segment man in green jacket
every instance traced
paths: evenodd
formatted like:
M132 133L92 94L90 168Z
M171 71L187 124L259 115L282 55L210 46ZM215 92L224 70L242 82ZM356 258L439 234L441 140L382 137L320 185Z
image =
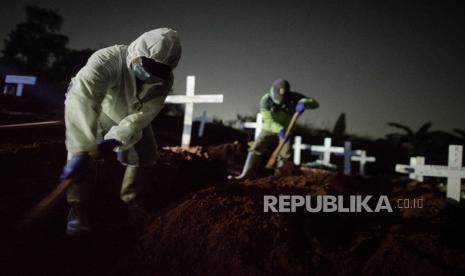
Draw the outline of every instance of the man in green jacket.
M260 109L263 119L263 128L250 150L245 163L242 173L235 179L243 179L252 177L261 161L264 154L269 151L279 138L286 142L278 157L277 167L275 173L279 175L279 169L291 155L290 137L285 135L288 126L295 112L302 114L307 109L315 109L319 107L318 102L312 98L306 97L299 93L290 91L290 85L288 81L281 79L274 81L269 92L262 97L260 103Z

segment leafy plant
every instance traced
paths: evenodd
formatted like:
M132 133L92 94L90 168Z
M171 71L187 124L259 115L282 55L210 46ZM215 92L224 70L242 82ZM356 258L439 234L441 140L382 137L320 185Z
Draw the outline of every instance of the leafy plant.
M426 146L431 140L431 134L429 131L433 123L429 122L424 124L416 131L405 125L397 123L391 122L387 124L392 127L396 128L403 131L400 133L393 133L386 135L386 139L393 141L393 143L399 146L406 148L409 154L414 155L420 155L425 154L425 150Z

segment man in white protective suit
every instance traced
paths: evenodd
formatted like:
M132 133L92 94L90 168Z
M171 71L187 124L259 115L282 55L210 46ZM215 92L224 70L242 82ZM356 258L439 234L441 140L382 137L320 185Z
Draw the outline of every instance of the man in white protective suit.
M173 69L177 66L181 53L181 47L177 32L167 28L159 28L143 34L129 45L117 45L96 51L89 59L87 63L71 81L65 101L66 145L68 153L68 161L61 176L62 180L72 178L73 182L67 192L67 200L70 206L66 231L68 235L79 235L89 233L91 229L88 212L89 202L89 190L94 184L96 177L96 159L107 156L115 151L119 162L126 166L121 189L121 198L128 206L130 211L136 213L141 210L138 199L140 189L148 179L147 175L156 163L158 158L157 146L150 123L161 110L173 84Z

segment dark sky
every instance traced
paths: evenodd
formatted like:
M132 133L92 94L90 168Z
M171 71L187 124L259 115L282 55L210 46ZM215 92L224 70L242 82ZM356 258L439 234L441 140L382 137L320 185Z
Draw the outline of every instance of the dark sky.
M322 108L304 114L302 122L316 126L332 128L339 113L346 112L349 133L379 137L391 131L386 122L395 121L417 128L427 121L433 122L433 129L450 130L454 128L465 129L465 6L458 1L217 1L149 1L135 0L89 1L29 1L18 0L7 3L0 11L0 37L5 38L9 30L24 18L23 5L34 4L46 8L57 9L64 18L63 33L70 37L70 47L78 49L87 48L98 48L115 44L127 44L143 32L158 27L170 27L179 31L183 47L183 55L176 71L175 94L184 93L186 75L197 75L197 94L224 93L225 104L204 104L193 107L197 115L206 109L210 115L226 119L234 118L237 113L254 115L258 110L259 98L268 91L272 81L278 78L285 78L290 81L292 89L317 99Z

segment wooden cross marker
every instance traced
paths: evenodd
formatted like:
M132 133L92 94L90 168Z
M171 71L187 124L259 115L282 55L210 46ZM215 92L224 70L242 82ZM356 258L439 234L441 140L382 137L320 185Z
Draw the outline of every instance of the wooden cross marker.
M417 160L415 161L420 161L420 164L417 163L412 165L412 158L410 165L396 164L395 171L401 173L408 173L410 177L415 177L418 181L423 181L423 176L438 177L447 179L447 197L459 201L461 197L461 179L465 177L465 169L462 165L462 161L463 147L459 145L449 145L448 166L428 165L424 165L424 159Z
M355 161L360 163L359 167L359 171L360 175L365 176L365 169L366 163L371 162L375 162L376 160L376 158L371 156L367 156L367 154L365 150L356 150L355 153L356 155L351 157L351 161Z
M332 140L331 138L325 138L324 141L324 145L322 146L316 146L312 145L310 149L313 153L322 154L323 156L323 160L319 160L321 164L329 166L333 166L330 162L331 153L332 154L344 154L344 148L342 147L333 147L331 146Z
M209 95L195 95L195 76L188 76L187 79L186 91L186 95L171 95L166 98L166 103L175 104L185 104L184 124L182 136L182 147L186 148L190 146L192 128L193 116L193 111L194 103L223 103L223 94Z
M260 113L258 113L256 117L256 122L245 122L243 126L245 127L243 128L251 128L255 129L254 139L256 140L262 129L263 125L263 121L262 114Z
M8 84L15 84L17 85L16 90L16 96L22 96L23 94L23 89L24 85L35 85L36 83L37 77L33 76L27 76L11 75L7 75L5 78L4 94L7 94L7 88Z

